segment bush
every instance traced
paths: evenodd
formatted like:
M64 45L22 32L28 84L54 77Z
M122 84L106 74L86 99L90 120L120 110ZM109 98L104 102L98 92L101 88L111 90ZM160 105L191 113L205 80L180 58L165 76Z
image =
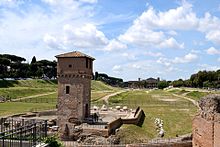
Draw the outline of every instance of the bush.
M59 140L57 136L49 136L51 137L47 137L44 142L48 144L49 146L50 147L64 147L60 140Z

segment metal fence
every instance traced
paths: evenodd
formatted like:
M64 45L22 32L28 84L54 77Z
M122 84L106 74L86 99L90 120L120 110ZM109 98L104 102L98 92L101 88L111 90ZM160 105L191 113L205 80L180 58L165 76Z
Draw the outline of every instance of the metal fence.
M22 119L23 120L18 120L8 119L1 118L0 127L1 125L0 131L1 129L0 136L0 147L30 147L35 146L43 140L47 135L47 121L26 120Z

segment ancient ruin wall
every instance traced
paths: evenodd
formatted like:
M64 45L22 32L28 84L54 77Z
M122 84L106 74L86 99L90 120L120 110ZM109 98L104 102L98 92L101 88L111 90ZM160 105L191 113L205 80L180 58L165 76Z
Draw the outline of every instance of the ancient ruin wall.
M210 95L203 98L199 101L200 112L199 113L193 120L193 125L192 123L193 131L193 146L196 147L219 147L220 143L220 99L220 95Z

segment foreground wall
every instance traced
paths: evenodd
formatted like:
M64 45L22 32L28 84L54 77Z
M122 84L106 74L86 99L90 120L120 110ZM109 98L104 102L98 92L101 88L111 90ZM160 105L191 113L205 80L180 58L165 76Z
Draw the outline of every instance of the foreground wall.
M197 114L193 120L192 126L193 132L193 147L220 147L220 95L210 95L208 96L203 98L199 101L200 111L198 115Z

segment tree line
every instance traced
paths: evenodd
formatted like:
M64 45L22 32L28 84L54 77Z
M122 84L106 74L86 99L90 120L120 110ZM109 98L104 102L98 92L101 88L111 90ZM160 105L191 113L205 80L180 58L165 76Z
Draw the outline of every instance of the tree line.
M0 79L11 78L17 79L18 78L43 78L43 77L51 79L51 78L55 78L57 73L56 72L56 68L57 62L55 61L41 60L37 61L35 55L32 59L31 63L25 63L26 59L25 58L14 55L6 54L0 54Z
M220 88L220 70L214 71L209 71L203 70L205 71L199 71L198 73L192 74L190 78L186 80L181 79L173 81L172 84L175 87L180 87L184 86L186 87L203 88Z
M107 74L95 72L94 79L95 80L101 81L109 85L114 86L120 86L121 87L123 83L123 79L109 76Z

